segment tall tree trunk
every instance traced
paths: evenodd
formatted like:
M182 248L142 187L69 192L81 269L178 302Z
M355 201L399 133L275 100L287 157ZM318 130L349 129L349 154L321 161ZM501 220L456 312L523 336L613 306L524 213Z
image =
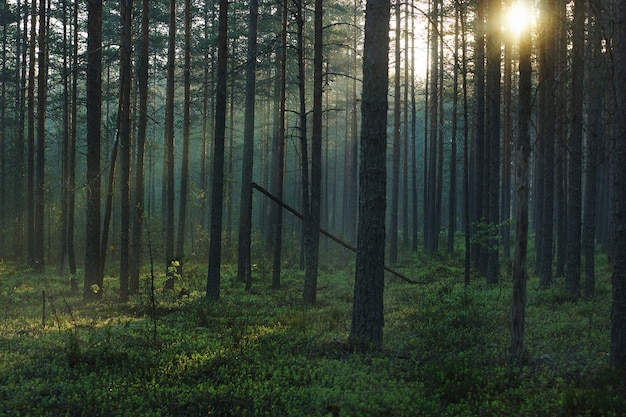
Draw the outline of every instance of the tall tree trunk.
M585 23L585 0L576 0L574 4L572 32L572 57L571 114L571 128L568 148L569 152L568 171L568 237L567 256L565 274L565 288L568 293L575 297L579 296L580 288L581 246L582 165L583 117L584 55Z
M15 149L16 171L14 177L14 205L13 209L14 215L14 223L13 250L15 261L23 261L24 249L24 205L23 190L25 171L24 156L24 133L26 81L27 43L28 32L27 28L28 20L28 13L23 11L21 1L17 1L17 9L19 12L19 18L16 25L15 38L16 49L15 60L15 78L16 82L15 97L15 118L16 122L15 141ZM20 30L20 23L19 19L23 20L23 30Z
M131 88L132 37L132 24L133 0L120 0L120 92L118 116L118 129L120 148L120 275L120 301L127 301L129 293L130 259L130 239L131 217L130 194L130 170L131 148Z
M439 21L439 0L433 0L432 25L430 52L430 78L429 97L430 101L429 106L428 168L428 180L426 198L428 202L427 221L428 225L427 234L425 237L428 243L428 252L432 254L437 251L439 233L436 223L436 203L437 155L437 148L439 97L438 83L439 75L439 35L437 26Z
M70 138L68 150L68 163L69 167L68 176L68 185L69 189L68 202L68 225L67 248L68 260L70 275L70 284L72 292L78 292L78 284L76 275L77 271L74 240L75 217L76 161L77 118L78 114L78 32L78 13L79 7L77 2L74 2L73 17L72 74L71 97L71 109Z
M139 101L137 131L135 172L134 185L134 208L132 230L131 257L129 287L131 293L137 292L139 288L139 279L142 255L142 240L144 213L145 175L145 160L148 113L148 86L149 64L149 35L150 7L149 0L142 0L141 13L141 29L140 48L138 62L137 74Z
M433 252L439 251L439 241L443 220L443 187L444 179L443 175L444 161L444 138L445 134L444 93L445 89L444 80L444 43L443 39L439 39L439 49L438 86L437 93L438 97L437 122L436 143L437 141L436 173L436 181L434 222L433 247ZM445 13L443 0L440 0L439 5L438 29L437 31L438 37L442 37L444 31L443 24L445 17Z
M500 216L502 223L500 230L502 242L503 256L507 263L510 267L510 260L511 238L510 234L511 206L511 150L513 126L512 108L513 102L513 96L512 91L513 85L512 40L505 40L504 53L504 90L502 95L503 101L503 130L502 171L501 214Z
M406 251L409 247L409 236L410 235L409 224L409 151L409 92L410 84L409 79L409 68L411 64L409 60L411 56L409 52L409 27L404 29L404 48L405 52L404 61L404 73L403 106L403 141L402 164L402 248ZM405 22L409 23L409 4L407 1L404 6L405 8Z
M515 246L513 269L513 280L512 311L510 333L510 354L513 362L522 363L526 354L525 339L525 317L527 270L526 265L528 234L528 211L529 177L528 171L530 148L531 98L531 78L532 74L531 57L531 36L530 31L526 31L520 36L519 55L519 135L516 147L517 158L516 163L516 186L517 198Z
M29 54L28 77L27 110L27 196L26 200L27 206L27 213L26 217L27 255L28 262L31 267L35 268L37 262L35 252L35 83L36 57L35 53L36 49L36 27L37 13L36 0L31 0L31 16L30 37Z
M540 261L538 267L540 287L549 288L552 283L554 208L554 177L555 143L556 104L555 95L557 74L555 72L556 39L555 26L556 22L555 13L555 0L546 0L543 6L545 17L543 28L543 48L545 52L543 58L540 62L540 71L543 75L540 84L543 91L543 98L544 108L539 111L542 116L543 147L544 151L543 160L543 171L541 180L543 181L543 212L540 216L542 220L540 227L542 240L538 248L541 252Z
M454 32L454 60L453 79L452 126L450 160L450 178L448 208L448 222L447 245L447 250L450 254L454 252L454 237L456 230L456 210L457 162L457 145L458 123L458 89L459 67L459 57L458 53L459 49L459 4L455 1L454 8L455 15Z
M101 121L102 79L101 75L102 63L102 0L92 0L87 3L88 16L87 29L87 70L86 98L87 116L87 161L86 240L85 275L83 295L85 299L101 298L102 278L100 274L100 210L101 140Z
M617 110L616 119L616 133L613 138L611 149L612 187L612 220L613 224L612 243L610 252L613 266L612 279L613 289L612 293L610 361L612 365L621 368L626 368L626 3L616 0L614 4L615 9L614 16L615 42L613 51L615 59L615 83Z
M486 81L487 85L486 106L488 126L487 139L489 160L485 166L489 169L488 196L488 223L493 229L494 234L499 233L499 201L500 179L499 171L500 167L500 145L501 79L501 29L499 24L501 16L501 0L489 0L487 14L488 19L486 43L487 57L487 66ZM487 282L493 284L497 283L499 278L499 253L497 236L490 236L487 267Z
M370 347L378 348L382 346L384 274L386 183L386 136L387 114L389 32L390 4L389 0L369 0L366 7L365 40L363 60L362 125L361 134L361 163L359 175L359 215L353 312L349 339L351 344L358 347Z
M238 278L246 284L246 289L250 290L252 285L251 272L251 240L252 218L252 189L254 154L254 144L256 81L257 30L258 22L258 0L249 0L250 10L248 24L248 45L246 69L246 83L244 129L244 134L240 207L238 242Z
M416 35L414 31L411 34L411 56L410 60L411 64L411 76L410 78L411 92L411 167L412 221L412 244L411 248L412 252L417 252L418 246L418 195L417 172L417 110L415 80L415 39ZM410 6L411 14L411 21L415 20L415 13L414 0L411 0Z
M188 186L189 180L189 156L190 136L191 114L191 36L191 0L185 0L184 25L185 29L184 40L184 99L183 122L183 143L181 167L179 207L178 215L177 242L175 254L176 259L183 261L185 258L184 250L185 242L185 233L187 214Z
M69 71L68 34L68 29L70 25L68 21L67 1L63 0L61 5L63 29L62 36L62 49L63 53L62 66L63 105L62 116L62 134L61 157L61 183L60 222L59 257L58 261L59 275L64 277L65 273L65 263L67 251L68 229L68 203L70 190L69 187L69 155L70 129L69 123L70 103L70 92L69 87L70 75Z
M295 2L296 8L296 13L295 18L297 25L297 34L296 44L298 72L299 114L300 148L301 190L301 199L303 220L301 224L302 234L301 253L300 268L303 269L306 263L306 249L310 244L311 237L310 220L310 197L309 190L310 186L309 165L307 127L306 96L305 50L304 49L304 28L306 19L304 15L304 0L298 0Z
M213 300L218 300L220 295L221 247L224 180L224 160L227 96L227 61L228 13L228 0L220 0L219 7L218 50L216 95L215 122L215 136L213 165L211 207L211 224L206 296Z
M174 246L175 242L175 209L174 211L175 199L174 156L174 128L175 72L176 40L176 0L171 0L169 12L169 31L167 65L167 78L165 112L164 149L163 208L165 211L165 254L166 268L170 268L170 263L175 260Z
M463 189L464 198L463 200L464 208L464 231L465 251L464 274L464 280L466 287L470 282L470 269L471 265L470 260L471 252L470 237L470 178L469 139L469 128L467 74L467 50L465 17L467 8L465 2L461 2L460 19L461 42L462 54L462 67L461 71L462 75L463 105Z
M401 87L400 83L401 61L401 51L400 47L401 31L401 22L400 3L398 0L394 5L395 23L395 34L394 51L395 55L394 64L394 89L393 120L392 168L391 189L391 200L389 230L388 236L389 242L389 256L388 261L391 266L396 266L398 259L398 217L399 195L400 171L400 161L401 145L400 141L401 127Z
M284 0L282 7L282 27L279 51L279 74L277 80L277 84L279 100L279 106L277 118L278 126L275 136L275 143L273 147L273 162L272 191L279 199L283 200L285 161L285 128L286 106L286 63L287 41L288 1ZM283 213L281 208L273 206L275 210L275 215L270 217L273 221L273 252L272 288L276 289L280 287L280 282L282 250Z
M556 109L557 113L555 130L557 143L555 165L555 182L557 203L556 214L556 263L555 276L563 277L565 273L565 266L567 239L567 117L567 77L561 76L556 84ZM557 51L556 70L558 74L565 74L567 67L567 31L565 23L566 19L566 4L557 3Z
M311 190L309 213L309 222L310 240L307 246L305 283L303 296L305 304L316 304L317 289L321 208L322 168L322 124L323 72L323 0L315 0L314 29L314 69L313 92L313 112L311 146Z
M486 133L485 124L485 0L477 0L475 22L476 41L474 57L475 63L475 76L474 98L475 114L474 130L475 144L474 148L475 160L474 179L473 183L475 199L474 210L472 222L477 225L482 224L486 219L487 214L483 203L486 177L485 168L485 137ZM474 246L474 254L473 258L475 268L483 273L486 272L486 260L484 256L484 242L477 242Z
M589 40L588 47L590 55L587 80L589 81L587 112L586 158L585 173L584 213L582 231L583 252L585 259L585 272L584 293L585 297L593 297L595 293L595 255L597 198L599 194L597 190L599 185L598 174L605 124L602 115L604 92L602 80L605 80L604 61L602 51L602 19L599 11L594 10L594 14L590 17Z
M47 51L46 16L46 0L40 0L39 9L38 60L37 115L37 134L36 173L34 231L35 235L34 240L34 257L35 261L34 268L36 272L44 272L44 260L45 256L44 252L45 232L44 228L45 192L45 137L47 86L48 74Z

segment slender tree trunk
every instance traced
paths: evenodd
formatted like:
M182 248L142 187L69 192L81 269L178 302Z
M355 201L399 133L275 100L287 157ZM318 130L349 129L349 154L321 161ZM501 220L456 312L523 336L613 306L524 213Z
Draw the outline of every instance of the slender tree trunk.
M431 254L437 251L439 231L436 224L436 203L437 155L437 146L439 97L438 85L439 73L439 36L437 27L439 19L439 0L433 0L432 25L430 52L430 88L429 118L428 157L428 183L426 197L428 203L427 212L428 233L426 237L428 244L428 252Z
M418 195L417 172L417 106L416 99L415 76L415 32L411 32L411 59L411 76L410 78L411 92L411 157L412 211L412 252L417 252L418 244ZM415 20L415 1L411 0L410 8L411 12L411 21Z
M557 203L556 214L556 263L555 276L563 277L565 273L565 266L567 239L567 133L567 77L561 76L556 84L556 109L557 113L555 130L557 136L555 183ZM556 70L558 74L565 74L567 66L567 32L565 23L566 9L565 4L558 3L557 20L557 51Z
M307 127L306 98L306 84L305 61L304 38L304 27L306 19L304 15L304 0L296 0L296 14L295 18L297 25L297 35L296 44L298 71L299 111L300 148L301 190L301 199L303 219L301 226L302 232L301 255L300 268L303 269L306 264L306 248L309 247L311 239L310 218L310 197L309 190L310 186L309 165Z
M35 83L36 57L35 53L36 49L36 27L37 13L36 0L31 0L31 17L29 55L28 76L27 111L27 196L26 200L27 206L27 213L26 217L27 255L28 262L31 267L35 268L37 262L35 254L35 148Z
M165 112L164 147L163 209L165 210L165 254L166 268L170 267L170 263L175 260L174 246L175 242L175 214L174 207L175 203L174 152L174 128L175 72L176 40L176 0L171 0L169 12L169 33L167 63L167 78Z
M88 300L101 297L102 282L100 256L100 182L101 168L100 163L101 141L101 108L102 80L101 76L102 62L102 0L92 0L87 3L88 16L87 29L87 83L86 87L87 127L87 185L86 208L87 213L86 226L86 250L85 265L84 298Z
M145 160L148 113L148 85L149 63L149 33L150 9L149 0L142 0L141 15L141 32L140 47L137 72L139 101L137 135L134 192L134 208L132 230L131 255L129 289L132 294L139 290L139 279L142 255L142 240L144 213L145 175Z
M465 262L464 265L464 280L466 287L470 282L470 258L471 254L470 235L470 187L469 176L471 171L470 166L469 153L469 128L467 74L467 50L465 17L467 8L465 2L461 2L460 15L461 44L462 52L462 70L463 110L463 162L463 191L464 197L463 201L464 207Z
M46 15L46 0L41 0L39 6L38 62L37 93L37 130L36 173L34 231L35 235L34 240L34 269L38 272L43 272L45 263L44 260L45 256L44 252L45 232L44 228L45 204L45 136L46 114L47 88L48 73L47 52Z
M439 46L438 89L437 88L438 101L437 117L438 119L436 133L437 149L436 166L436 181L434 222L433 247L433 252L439 251L439 240L443 222L443 186L444 180L443 176L444 160L444 138L445 134L444 93L445 89L444 80L444 44L443 39L439 39ZM443 0L440 0L439 5L438 32L437 30L438 37L442 37L444 29L443 22L445 15Z
M303 299L306 304L316 304L317 288L320 226L322 185L322 124L323 72L323 0L315 0L314 29L314 63L313 110L311 148L311 191L309 213L310 242L307 248L305 281Z
M175 254L176 259L183 261L185 258L184 249L185 245L187 210L189 175L189 157L191 114L191 32L191 0L185 0L185 21L184 25L185 29L184 40L184 88L183 133L183 143L181 167L179 207L178 215L177 242Z
M213 165L211 207L211 225L207 283L206 297L217 301L220 297L221 246L224 181L224 152L226 121L227 95L227 70L228 0L220 0L219 7L218 50L216 96L215 121L215 136Z
M612 281L613 286L612 297L611 319L612 325L611 332L610 361L612 365L621 368L626 368L626 3L616 0L614 4L615 10L614 14L615 42L613 51L615 59L616 120L616 133L613 139L611 148L612 188L612 220L613 224L612 243L610 252L613 266Z
M531 33L527 31L521 35L519 50L519 135L516 148L517 159L516 168L516 184L517 200L515 246L513 269L513 284L512 311L510 333L510 353L512 361L519 363L523 362L526 353L525 340L525 317L527 270L526 265L528 234L528 206L529 184L528 164L530 152L531 95L531 78L532 74L531 57Z
M63 103L62 120L61 170L61 185L60 222L59 257L58 261L59 275L64 277L65 273L65 263L67 251L68 232L68 220L69 180L69 152L70 130L69 124L70 102L69 77L68 29L70 25L68 21L67 1L63 0L61 5L63 29L62 40L63 61L62 68Z
M583 113L584 61L585 17L585 0L576 0L574 4L574 19L572 27L572 74L571 97L571 129L568 147L569 152L568 171L568 235L567 256L565 274L565 290L574 297L580 296L581 240L582 168Z
M547 0L544 5L545 19L543 42L545 51L544 59L540 63L544 76L541 81L544 92L544 102L545 106L541 112L544 123L543 129L544 135L543 139L545 153L543 159L544 164L542 177L543 185L543 212L541 216L542 222L540 226L542 240L540 244L541 254L539 268L540 287L549 288L552 282L554 210L554 174L556 126L556 98L555 94L557 74L555 72L556 41L555 25L556 21L555 14L555 0Z
M248 24L248 44L246 74L246 85L243 153L239 224L238 243L238 278L246 284L246 289L250 290L252 285L251 270L251 252L252 206L252 189L254 154L254 144L256 81L257 30L258 22L258 0L250 0L249 4L250 10Z
M400 47L401 31L401 22L400 3L398 0L394 5L395 23L395 34L394 51L395 55L394 64L394 89L393 120L392 170L391 189L391 200L389 230L388 238L389 240L389 256L388 261L391 266L396 266L398 259L398 218L400 171L400 161L401 145L400 141L401 127L401 87L400 83L401 61L401 51Z
M402 248L406 251L409 247L409 237L410 233L409 226L409 144L409 90L410 86L409 81L409 68L411 64L409 60L411 56L409 52L409 28L404 29L404 48L405 52L404 61L404 75L403 104L403 147L402 158L403 160L402 175ZM409 27L409 23L409 3L405 2L405 21Z
M282 28L279 52L280 57L279 59L278 94L279 98L278 127L274 149L273 166L275 170L272 180L273 192L281 201L283 198L285 162L285 127L286 105L286 63L287 41L288 2L285 0L282 6ZM280 287L280 282L282 250L282 240L283 218L282 208L274 207L275 211L274 221L273 228L274 226L272 288L277 289Z
M605 124L602 116L604 91L602 80L606 79L602 51L602 22L601 15L595 11L590 18L589 41L588 46L590 58L587 70L589 86L588 91L586 149L585 184L582 236L583 252L585 259L585 272L584 293L585 297L593 297L595 293L595 254L597 198L599 194L598 169L600 162L600 156Z
M127 301L129 293L130 259L130 239L131 217L130 194L130 171L131 149L131 107L132 73L131 63L132 59L132 26L133 0L120 0L120 92L118 116L118 129L120 148L120 276L120 301Z
M74 240L75 219L76 175L76 148L77 128L78 106L78 23L78 14L79 7L77 2L74 2L73 17L73 45L72 66L71 107L70 137L68 151L68 185L69 189L68 202L68 224L67 247L68 260L70 275L70 284L72 292L78 292L78 284L76 275L77 271Z
M389 0L369 0L366 7L365 40L363 64L363 80L361 150L361 165L359 175L359 221L358 230L353 315L349 340L352 345L363 348L371 347L378 348L382 347L383 312L386 186L386 135L387 113L389 30L390 6Z
M487 56L487 69L486 80L487 86L486 107L488 123L487 141L489 148L488 152L489 158L487 165L489 171L488 194L488 222L493 228L496 235L499 231L500 218L499 202L500 178L499 172L500 166L500 144L501 82L501 31L499 23L501 16L501 0L489 0L487 13L488 17L486 42ZM497 283L499 279L499 253L497 236L491 236L489 240L487 282L493 284Z
M459 67L459 58L458 54L459 48L459 4L455 1L454 9L455 13L454 34L454 58L453 81L452 126L450 160L450 178L448 208L448 222L447 245L447 250L450 254L454 252L454 237L456 230L456 210L457 162L457 145L458 123L458 89Z
M486 133L485 124L485 0L477 0L476 5L475 30L476 43L474 56L475 64L475 86L474 90L475 98L474 102L475 110L474 134L475 140L474 152L475 154L475 161L474 184L475 194L474 214L472 220L476 225L482 224L486 219L486 214L483 202L486 177L485 168L485 137ZM477 242L474 246L474 265L476 269L482 272L486 272L486 265L483 247L485 242Z
M510 260L511 238L510 234L511 206L511 151L513 124L512 110L513 101L512 88L513 88L512 40L505 40L504 53L504 91L502 96L503 100L503 126L502 175L501 214L500 216L502 223L500 230L502 240L503 256L510 268Z
M13 249L14 257L18 262L23 261L24 251L24 206L23 189L25 172L24 155L24 133L26 86L26 65L28 48L26 47L28 34L27 26L28 22L28 13L23 11L22 3L18 0L17 5L17 9L19 12L19 18L23 20L23 30L20 30L20 20L16 23L15 40L16 47L15 62L15 78L16 82L15 97L15 118L16 122L15 141L15 159L17 164L14 179L14 224Z

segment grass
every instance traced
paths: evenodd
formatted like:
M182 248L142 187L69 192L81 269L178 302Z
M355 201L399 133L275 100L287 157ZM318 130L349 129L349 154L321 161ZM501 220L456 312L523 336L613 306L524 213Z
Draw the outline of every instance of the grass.
M400 270L425 285L409 285L393 277L386 278L384 348L381 352L357 353L345 343L350 329L353 276L349 269L321 270L317 306L308 307L301 304L302 272L289 269L284 272L282 290L269 290L268 268L256 264L257 276L252 292L246 292L229 265L224 268L222 300L210 303L203 296L205 266L187 265L189 296L178 297L177 292L157 291L157 341L153 340L151 307L145 290L123 305L116 301L114 277L106 278L104 298L100 303L84 303L80 296L69 293L67 280L51 275L37 275L0 263L0 416L89 416L93 415L172 416L196 415L339 416L613 416L626 415L626 391L624 374L608 367L610 288L610 277L606 259L599 255L596 298L573 300L564 295L561 279L550 290L539 290L535 277L528 284L527 325L528 362L521 367L511 367L507 360L511 281L505 276L498 286L487 286L476 276L468 289L463 284L461 257L439 256L431 260L420 254L403 258ZM42 327L42 290L47 296L46 324ZM165 277L158 276L158 288L162 288Z

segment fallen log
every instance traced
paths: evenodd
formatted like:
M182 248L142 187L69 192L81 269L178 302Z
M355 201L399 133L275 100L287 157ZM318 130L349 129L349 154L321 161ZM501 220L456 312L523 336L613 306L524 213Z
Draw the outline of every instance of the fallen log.
M252 188L257 190L284 209L292 214L301 220L303 220L302 214L272 194L263 187L252 181ZM320 233L330 239L347 249L355 253L356 253L356 248L334 235L320 227ZM424 284L424 282L415 281L396 271L384 265L385 272L386 271L410 284Z

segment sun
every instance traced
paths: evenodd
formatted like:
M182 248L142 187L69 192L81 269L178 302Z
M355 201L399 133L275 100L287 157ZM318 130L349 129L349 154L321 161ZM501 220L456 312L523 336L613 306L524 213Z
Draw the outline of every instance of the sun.
M510 35L514 39L518 39L523 32L529 29L532 23L532 18L531 7L528 1L521 0L514 3L505 11L503 26L504 31Z

